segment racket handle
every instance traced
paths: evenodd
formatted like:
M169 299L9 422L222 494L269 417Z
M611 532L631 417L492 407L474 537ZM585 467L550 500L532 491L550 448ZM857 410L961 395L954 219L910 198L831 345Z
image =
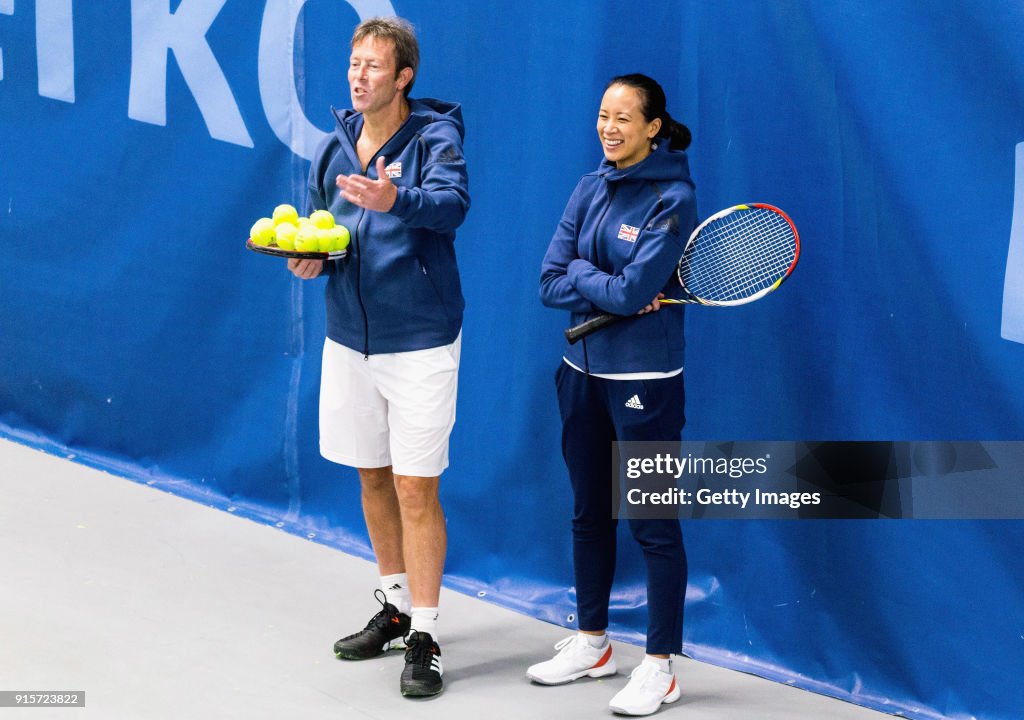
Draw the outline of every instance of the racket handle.
M570 344L574 344L579 340L607 326L615 323L623 319L623 316L612 314L603 314L578 325L565 330L565 337Z

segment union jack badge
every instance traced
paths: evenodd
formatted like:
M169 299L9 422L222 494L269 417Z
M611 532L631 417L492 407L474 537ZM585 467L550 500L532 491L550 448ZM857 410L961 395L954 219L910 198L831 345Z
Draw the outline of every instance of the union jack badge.
M388 178L398 178L402 177L402 162L395 162L386 166L385 173Z
M630 242L636 242L639 232L639 228L637 227L622 224L617 235L618 239L624 240Z

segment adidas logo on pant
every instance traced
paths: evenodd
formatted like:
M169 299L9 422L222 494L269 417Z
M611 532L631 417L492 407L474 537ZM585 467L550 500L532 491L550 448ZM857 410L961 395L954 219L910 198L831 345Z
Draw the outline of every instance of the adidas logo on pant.
M632 409L640 410L644 410L644 405L640 401L638 395L633 395L630 399L626 401L625 406Z

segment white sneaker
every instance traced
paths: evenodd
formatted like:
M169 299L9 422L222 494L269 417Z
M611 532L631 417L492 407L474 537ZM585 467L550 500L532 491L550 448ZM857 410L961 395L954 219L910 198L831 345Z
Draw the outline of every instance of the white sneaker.
M595 648L580 634L575 634L558 642L554 647L559 651L552 659L530 666L525 674L532 681L546 685L555 685L568 683L584 676L599 677L615 674L617 669L612 653L611 643L606 638L605 647Z
M614 713L636 716L650 715L657 711L661 704L675 702L682 696L673 673L661 671L654 663L645 660L632 671L628 685L612 698L608 706Z

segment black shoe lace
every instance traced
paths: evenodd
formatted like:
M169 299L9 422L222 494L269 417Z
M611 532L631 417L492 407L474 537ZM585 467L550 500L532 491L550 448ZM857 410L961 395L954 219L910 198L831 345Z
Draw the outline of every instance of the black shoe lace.
M382 610L377 612L369 621L363 630L343 638L345 640L355 638L363 632L374 629L387 629L392 622L392 618L397 617L398 611L393 605L389 605L386 595L382 590L378 589L374 591L374 596L382 606Z
M407 664L412 664L419 667L430 668L434 652L433 650L434 646L433 642L427 642L421 638L419 633L414 633L406 638L407 648L405 655L405 660Z
M382 606L382 610L374 615L367 627L374 625L378 627L386 627L391 620L398 615L398 609L388 603L386 595L382 590L378 589L374 591L374 596Z

